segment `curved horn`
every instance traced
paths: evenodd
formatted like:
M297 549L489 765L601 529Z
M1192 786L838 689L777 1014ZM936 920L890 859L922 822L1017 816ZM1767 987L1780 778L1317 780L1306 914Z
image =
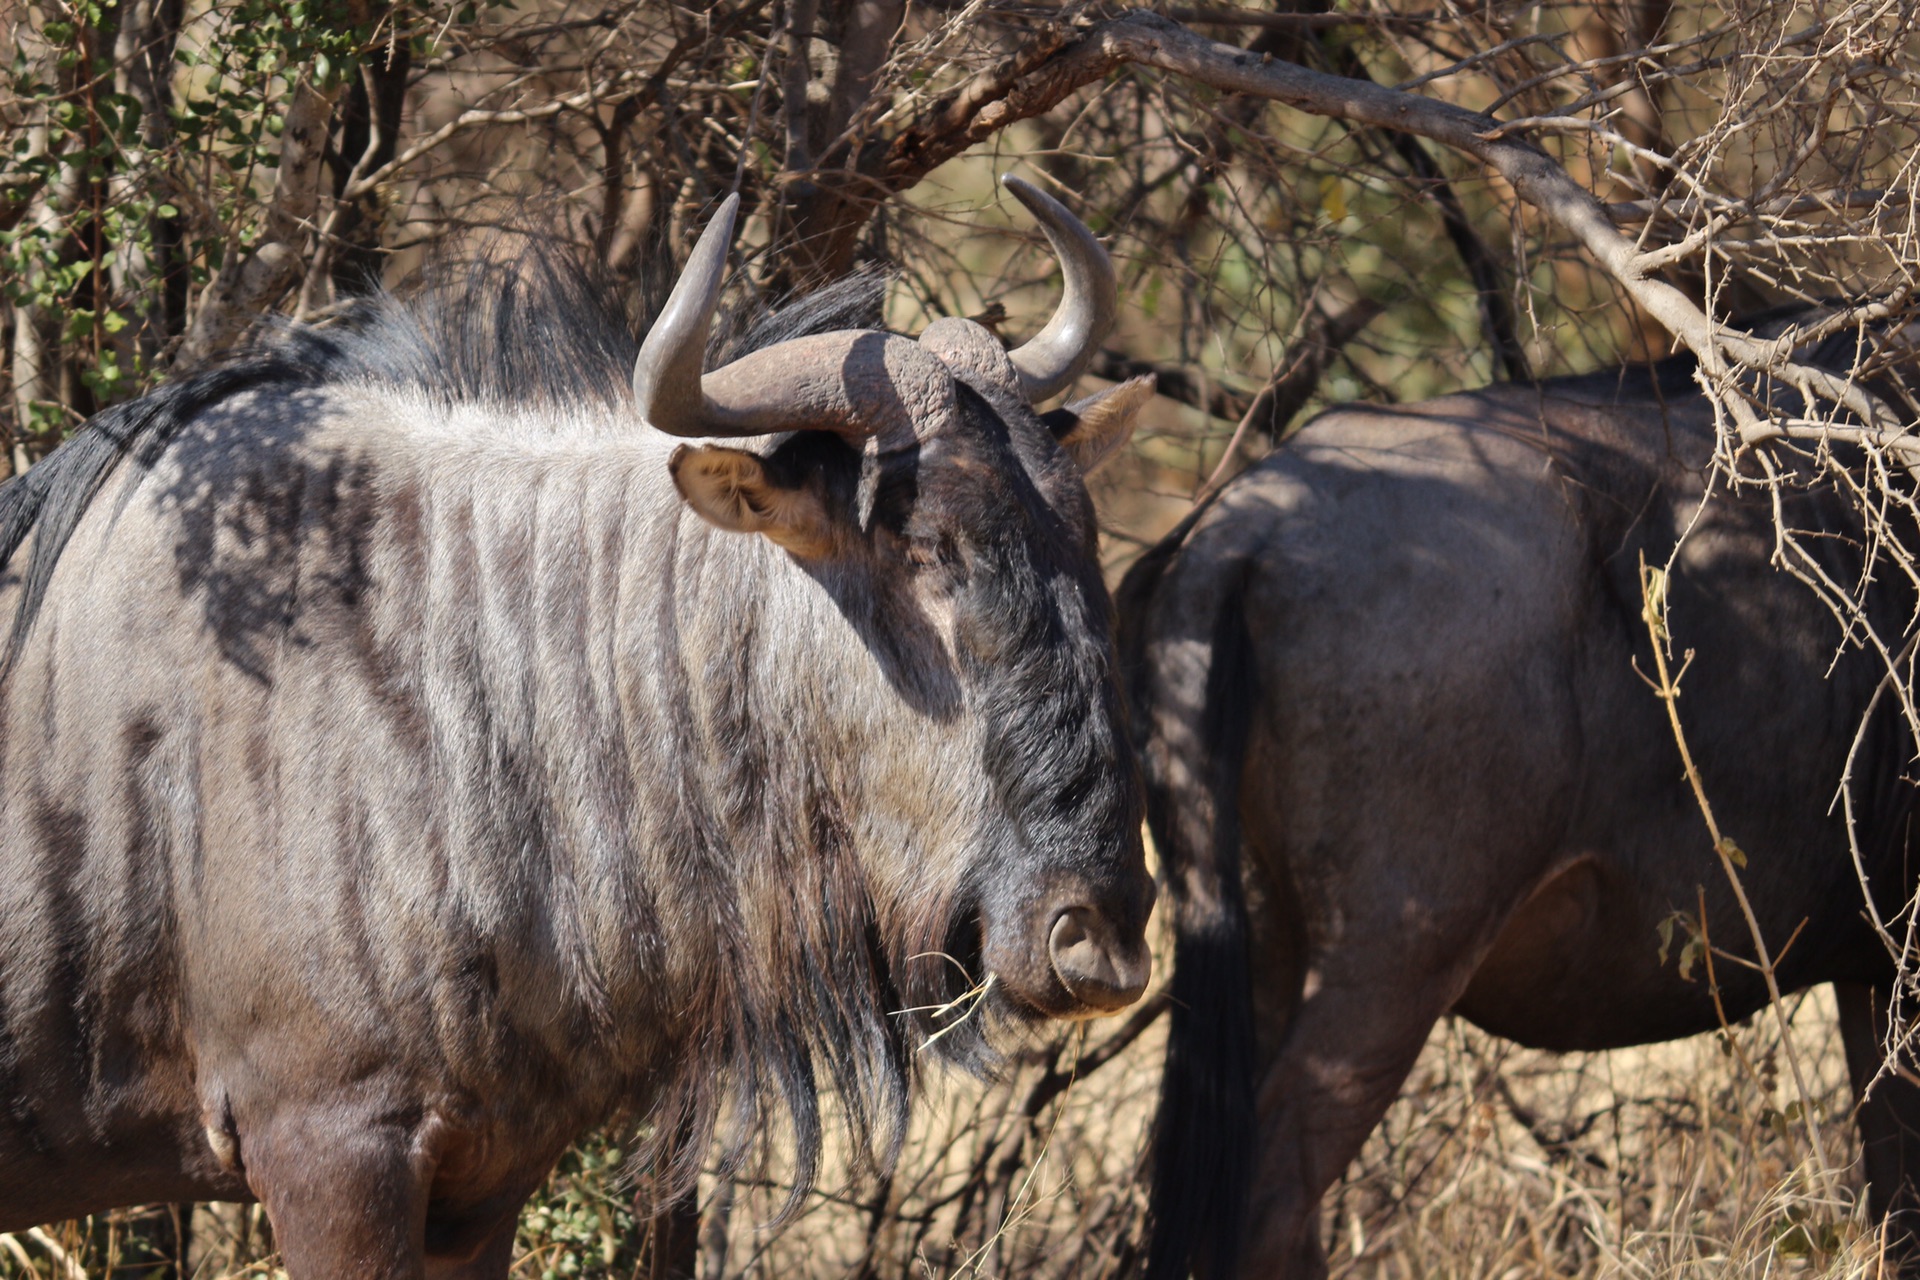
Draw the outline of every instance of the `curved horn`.
M1062 266L1064 279L1063 300L1046 326L1026 343L1009 353L1030 402L1038 403L1067 389L1088 365L1117 315L1117 286L1111 262L1092 232L1060 203L1023 180L1009 174L1002 181L1039 222Z
M880 331L845 330L795 338L743 356L703 378L708 434L751 435L794 430L827 430L853 441L875 439L882 452L907 447L944 429L958 409L953 377L945 363L914 340Z
M912 340L885 332L852 330L796 338L748 354L711 373L703 373L705 346L721 287L738 205L738 195L730 195L702 234L666 304L644 340L633 373L633 391L642 416L655 428L678 437L751 436L798 430L825 430L853 440L875 439L882 451L912 446L922 434L938 432L957 409L952 375L943 363Z
M714 312L720 293L739 203L738 193L729 195L702 234L660 314L645 337L633 372L632 387L642 418L658 429L673 435L696 436L717 434L709 426L701 383L706 346Z

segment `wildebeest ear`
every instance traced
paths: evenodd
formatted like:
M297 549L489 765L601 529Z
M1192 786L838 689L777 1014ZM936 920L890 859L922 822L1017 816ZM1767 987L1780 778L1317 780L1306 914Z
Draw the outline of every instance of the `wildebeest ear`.
M1155 376L1146 375L1133 378L1101 392L1042 415L1042 419L1056 440L1078 464L1083 473L1090 473L1102 464L1130 438L1141 410L1155 394Z
M815 558L827 555L834 543L833 522L819 494L811 488L780 485L773 480L763 459L752 453L726 446L679 446L669 459L670 472L681 496L697 514L721 530L763 534L796 556Z

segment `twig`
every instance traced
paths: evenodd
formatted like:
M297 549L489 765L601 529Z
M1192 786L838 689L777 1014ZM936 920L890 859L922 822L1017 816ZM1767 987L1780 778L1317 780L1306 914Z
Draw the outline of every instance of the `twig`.
M1168 16L1179 22L1203 26L1236 26L1279 31L1315 31L1357 26L1386 25L1410 26L1438 21L1443 15L1434 12L1401 14L1295 13L1275 13L1223 7L1176 7L1168 10Z
M1724 209L1759 218L1786 218L1815 213L1841 214L1866 209L1885 209L1890 212L1912 203L1912 192L1897 190L1866 189L1811 193L1756 204L1722 195L1673 201L1641 200L1609 203L1604 207L1611 220L1623 224L1640 222L1659 217L1685 222L1698 216L1707 208Z
M27 1237L36 1243L50 1256L67 1280L88 1280L87 1273L80 1263L47 1232L42 1227L31 1227L26 1233Z
M1665 707L1687 779L1710 836L1712 846L1748 928L1781 1038L1781 1045L1799 1093L1813 1161L1821 1181L1823 1194L1830 1199L1836 1195L1837 1182L1827 1162L1813 1095L1791 1037L1776 967L1736 866L1736 854L1742 862L1745 856L1722 832L1705 791L1703 779L1691 753L1677 707L1680 689L1669 668L1667 653L1672 637L1666 621L1667 577L1665 571L1647 566L1643 554L1639 560L1643 605L1642 620L1648 629L1657 677L1656 693ZM1704 942L1707 923L1703 890L1700 920ZM1713 996L1719 1009L1717 984ZM1705 948L1711 965L1711 946Z
M1315 306L1300 338L1265 388L1253 399L1239 421L1212 474L1196 493L1194 501L1199 503L1218 490L1252 423L1266 419L1268 439L1277 441L1285 425L1311 397L1335 356L1384 309L1384 304L1363 296L1332 314Z

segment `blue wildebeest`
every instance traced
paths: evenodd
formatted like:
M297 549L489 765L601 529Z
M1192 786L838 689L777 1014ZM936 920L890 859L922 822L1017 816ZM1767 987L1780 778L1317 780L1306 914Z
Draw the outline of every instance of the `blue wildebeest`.
M1171 1034L1155 1160L1153 1276L1322 1276L1319 1203L1393 1099L1437 1019L1450 1010L1519 1043L1559 1050L1598 1049L1676 1038L1720 1025L1709 984L1662 956L1661 923L1704 906L1713 945L1750 957L1754 950L1684 774L1665 708L1641 678L1653 669L1637 563L1662 564L1701 505L1713 444L1712 414L1686 360L1461 395L1405 407L1330 411L1236 481L1139 563L1119 591L1122 663L1133 691L1152 830L1164 861L1176 935ZM1744 880L1768 943L1788 989L1835 982L1855 1083L1880 1065L1876 1004L1896 961L1870 926L1843 819L1829 803L1886 667L1855 649L1836 658L1840 629L1813 593L1772 566L1775 525L1766 499L1719 495L1681 545L1670 586L1675 646L1697 652L1679 708L1719 824L1752 858ZM1862 865L1886 917L1909 896L1910 741L1888 696L1871 722L1853 769ZM1920 1090L1883 1078L1860 1111L1871 1203L1881 1213L1912 1208ZM1786 486L1781 513L1837 582L1858 580L1859 522L1832 479L1809 474ZM1744 1018L1767 998L1758 974L1723 961L1716 974L1727 1017ZM1904 631L1912 596L1889 582L1875 596L1882 635Z
M802 303L783 336L702 373L736 206L724 204L636 355L623 315L575 276L535 258L408 306L379 298L107 414L0 494L13 633L0 717L0 1229L141 1201L259 1198L293 1277L505 1276L518 1208L566 1145L592 1124L627 1115L696 1162L715 1140L736 1160L786 1112L806 1184L819 1147L816 1077L837 1084L860 1149L886 1160L899 1132L920 1019L899 1016L986 979L993 1023L1108 1012L1142 991L1151 897L1084 474L1125 437L1148 388L1130 385L1041 418L1029 406L1073 380L1112 317L1114 284L1103 250L1061 206L1014 183L1063 259L1067 297L1046 329L1011 353L968 321L938 320L920 339L836 326L847 307ZM977 1019L939 1043L962 1058L990 1052Z

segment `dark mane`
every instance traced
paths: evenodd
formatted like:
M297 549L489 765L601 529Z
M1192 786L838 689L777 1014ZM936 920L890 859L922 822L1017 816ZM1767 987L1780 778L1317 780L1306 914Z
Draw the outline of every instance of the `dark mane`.
M320 324L275 323L216 364L100 413L30 471L0 485L0 572L6 571L30 533L35 536L0 675L10 668L41 606L58 559L92 501L124 458L148 471L186 424L235 395L258 390L296 390L359 383L428 393L449 403L607 407L626 403L639 341L665 298L648 297L645 307L629 307L628 292L605 271L528 237L513 242L513 251L430 268L412 288L365 294ZM887 274L870 267L776 310L737 307L718 319L710 360L723 360L803 334L879 326Z

